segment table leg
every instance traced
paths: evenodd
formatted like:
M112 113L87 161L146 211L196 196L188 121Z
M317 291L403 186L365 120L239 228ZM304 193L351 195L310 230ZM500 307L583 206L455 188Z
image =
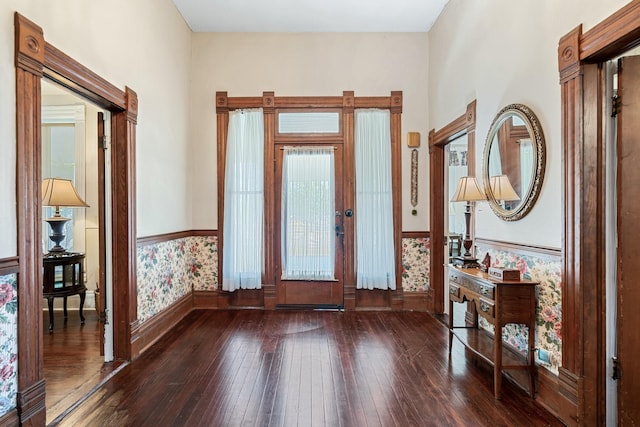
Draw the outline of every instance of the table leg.
M81 321L81 325L85 323L85 318L83 315L83 308L85 300L86 294L86 292L84 291L80 293L80 302L79 313Z
M528 341L529 349L527 357L529 366L530 386L530 390L531 398L534 398L535 394L535 376L536 372L535 367L535 324L531 325L531 323L528 328Z
M494 396L496 400L501 398L502 366L502 326L498 323L495 328L494 337Z
M68 317L67 302L67 296L63 297L63 301L64 317L66 323Z
M453 331L454 322L453 315L453 309L454 303L450 298L449 300L449 359L451 356L452 351Z
M49 316L49 333L53 332L54 321L53 308L53 297L47 297Z

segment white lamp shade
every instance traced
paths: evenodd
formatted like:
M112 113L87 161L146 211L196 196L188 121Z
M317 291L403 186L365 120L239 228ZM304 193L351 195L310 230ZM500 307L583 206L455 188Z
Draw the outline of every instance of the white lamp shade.
M484 193L479 187L474 177L465 176L467 177L461 177L458 183L454 194L450 202L471 201L477 201L486 200L486 197Z
M490 177L490 187L493 195L496 200L503 201L515 201L520 200L520 198L512 186L507 176L508 175L499 175Z
M42 181L42 206L61 207L90 207L81 198L76 191L71 181L69 180L57 178L49 178Z

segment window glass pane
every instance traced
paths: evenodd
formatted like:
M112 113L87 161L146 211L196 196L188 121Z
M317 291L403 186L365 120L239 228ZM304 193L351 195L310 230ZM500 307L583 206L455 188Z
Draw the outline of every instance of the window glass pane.
M61 178L71 180L76 185L76 157L75 124L42 124L42 178ZM60 207L60 215L71 219L64 224L63 233L66 237L61 244L67 251L74 251L74 208ZM52 231L47 223L43 223L43 234L44 252L50 249L56 244L48 238ZM44 207L43 218L54 217L55 207Z
M307 150L286 150L284 158L282 212L282 239L283 279L314 280L333 280L335 260L334 255L335 248L334 211L334 168L333 149L313 149Z
M310 133L339 133L340 125L339 112L321 112L299 113L278 113L278 132L282 134L291 133L291 134Z

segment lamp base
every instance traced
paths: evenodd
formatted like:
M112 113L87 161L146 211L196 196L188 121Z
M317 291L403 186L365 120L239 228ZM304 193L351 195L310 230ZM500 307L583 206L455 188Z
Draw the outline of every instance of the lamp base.
M479 268L481 267L479 263L478 264L478 259L472 256L459 256L453 258L453 265L460 268Z
M66 252L66 249L59 244L66 237L63 233L65 223L70 220L70 218L60 217L52 217L44 220L50 225L52 232L50 236L50 240L54 242L55 246L49 249L49 252L62 253Z

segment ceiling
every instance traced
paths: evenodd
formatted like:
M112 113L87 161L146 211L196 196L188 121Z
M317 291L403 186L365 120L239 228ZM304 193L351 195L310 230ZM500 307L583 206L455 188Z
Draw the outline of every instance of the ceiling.
M428 32L449 0L172 0L193 32Z

